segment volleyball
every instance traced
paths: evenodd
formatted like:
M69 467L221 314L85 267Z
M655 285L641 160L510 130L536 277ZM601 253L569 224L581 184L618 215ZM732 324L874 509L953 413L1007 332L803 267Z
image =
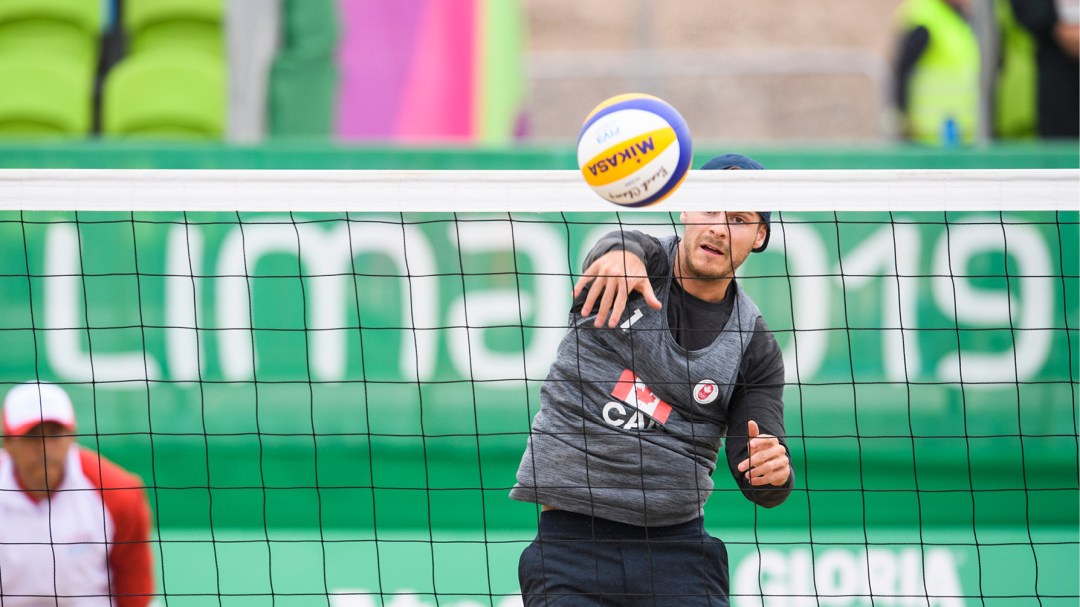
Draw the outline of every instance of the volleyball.
M587 184L604 199L621 206L640 207L655 204L673 193L686 177L692 162L692 142L686 121L675 108L660 98L650 95L633 93L614 96L603 101L586 117L578 139L577 158L579 168Z

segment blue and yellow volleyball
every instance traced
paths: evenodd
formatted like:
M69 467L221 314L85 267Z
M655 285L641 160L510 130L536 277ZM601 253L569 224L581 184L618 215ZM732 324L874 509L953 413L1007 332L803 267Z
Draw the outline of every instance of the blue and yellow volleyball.
M614 96L600 103L585 119L578 139L577 154L578 166L586 182L600 196L615 204L628 207L640 207L655 204L673 193L685 179L692 163L692 144L688 124L675 108L660 98L645 94L632 93Z

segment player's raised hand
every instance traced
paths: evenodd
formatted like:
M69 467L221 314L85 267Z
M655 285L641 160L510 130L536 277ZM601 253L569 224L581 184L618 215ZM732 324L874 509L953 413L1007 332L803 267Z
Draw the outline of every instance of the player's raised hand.
M748 433L748 458L739 463L738 470L744 473L745 478L754 486L770 485L781 486L786 483L790 474L790 461L785 448L774 435L761 434L756 421L750 420L747 425Z
M654 309L660 309L662 304L657 298L648 277L644 261L634 253L618 250L604 254L587 267L575 285L573 293L575 298L588 287L588 294L583 304L581 313L584 317L590 314L594 305L598 305L594 327L601 328L606 320L609 328L614 328L625 310L627 298L632 291L639 291L644 297L647 304Z

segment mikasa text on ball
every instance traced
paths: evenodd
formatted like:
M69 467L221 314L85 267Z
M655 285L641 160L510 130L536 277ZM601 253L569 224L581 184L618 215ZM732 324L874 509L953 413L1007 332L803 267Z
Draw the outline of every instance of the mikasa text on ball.
M675 191L687 175L692 162L691 137L685 120L671 105L654 96L642 94L625 94L609 98L598 105L586 118L579 136L577 151L578 166L590 187L609 202L628 207L640 207L657 203Z

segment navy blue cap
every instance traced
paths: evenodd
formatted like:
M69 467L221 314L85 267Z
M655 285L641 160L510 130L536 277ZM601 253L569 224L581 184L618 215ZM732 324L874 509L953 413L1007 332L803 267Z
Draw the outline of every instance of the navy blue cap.
M701 166L701 170L728 170L732 169L751 170L764 170L764 167L756 161L746 156L739 154L725 154L713 158ZM771 234L771 212L765 211L758 211L766 227L766 236L761 246L753 249L753 252L761 252L765 250L769 242Z

